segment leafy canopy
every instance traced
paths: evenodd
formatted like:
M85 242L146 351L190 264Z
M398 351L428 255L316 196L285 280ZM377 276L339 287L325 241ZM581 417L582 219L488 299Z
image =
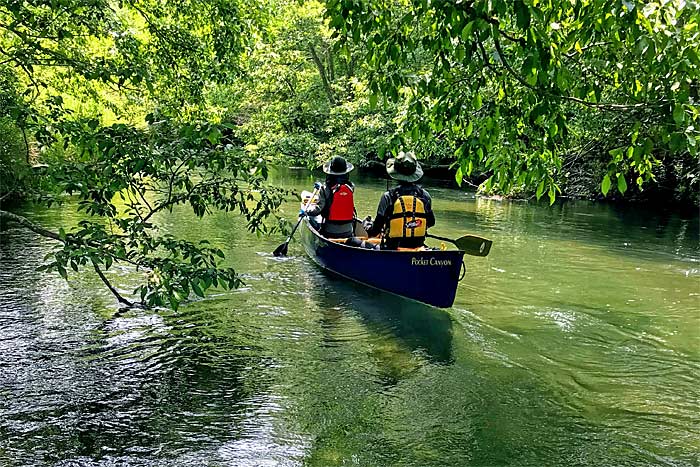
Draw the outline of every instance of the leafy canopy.
M113 287L104 272L118 263L146 272L146 281L133 292L143 306L169 305L175 307L192 293L200 296L211 286L235 287L241 282L234 269L223 266L224 252L203 242L189 242L161 232L156 224L177 205L188 205L199 218L215 209L243 213L252 231L267 232L276 229L264 223L282 201L283 192L265 185L267 169L263 161L251 157L238 146L234 125L207 120L202 97L207 86L229 83L241 73L239 59L269 13L256 2L230 0L163 2L155 0L79 0L39 1L11 0L0 4L0 61L24 86L25 91L4 110L23 131L28 131L41 150L32 156L48 163L38 176L53 188L38 190L35 199L50 206L68 194L75 197L88 218L55 234L15 214L0 210L0 216L60 242L42 269L54 270L66 278L68 268L92 267L121 303L134 304Z
M547 192L552 203L556 197L564 152L575 135L577 119L588 114L621 115L625 138L620 146L610 148L607 170L600 187L605 194L614 184L623 194L627 188L626 178L633 178L640 187L654 176L654 169L661 158L697 153L700 14L697 3L678 0L645 3L625 0L564 1L514 0L443 1L327 0L327 14L342 49L351 44L366 44L364 63L368 70L373 104L379 95L390 101L405 101L408 105L404 139L414 141L435 138L451 141L455 150L458 182L478 168L487 170L493 175L484 183L487 190L495 187L507 192L517 186L536 187L537 198Z

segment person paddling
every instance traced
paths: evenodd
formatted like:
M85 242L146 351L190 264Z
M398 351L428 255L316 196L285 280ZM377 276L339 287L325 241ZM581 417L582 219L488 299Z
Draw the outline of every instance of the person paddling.
M398 181L399 185L385 192L381 197L374 222L368 218L363 224L370 237L383 233L381 249L413 248L423 246L428 228L435 225L435 218L432 209L432 201L428 192L416 184L424 174L412 151L406 152L401 151L396 158L389 159L386 163L386 169L389 176Z
M311 218L320 214L324 218L319 232L327 238L347 238L353 236L355 211L354 202L354 185L349 180L349 173L354 169L353 165L340 156L336 156L323 165L323 170L327 175L325 183L321 186L317 204L300 215L307 215Z

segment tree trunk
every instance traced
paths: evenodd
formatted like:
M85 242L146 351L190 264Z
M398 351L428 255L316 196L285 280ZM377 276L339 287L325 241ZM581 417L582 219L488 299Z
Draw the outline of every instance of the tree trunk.
M331 83L335 81L335 76L334 59L331 46L327 50L327 58L329 74L329 79Z
M335 101L327 76L325 69L316 51L314 45L309 45L310 52L319 72L326 93L328 98L331 105L335 105Z

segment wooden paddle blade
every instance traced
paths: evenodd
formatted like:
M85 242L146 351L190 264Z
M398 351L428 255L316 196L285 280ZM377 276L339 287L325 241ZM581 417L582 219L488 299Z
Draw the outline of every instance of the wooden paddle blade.
M285 242L277 247L274 251L273 254L275 257L286 256L288 251L288 242Z
M484 257L488 255L491 249L492 241L484 238L472 235L466 235L455 240L454 243L459 249L470 255Z

